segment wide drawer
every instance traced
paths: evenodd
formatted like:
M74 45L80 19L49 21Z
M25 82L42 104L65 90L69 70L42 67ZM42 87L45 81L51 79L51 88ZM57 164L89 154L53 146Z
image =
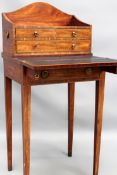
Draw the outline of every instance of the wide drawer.
M101 70L98 68L93 68L87 67L89 68L70 69L56 69L44 70L34 71L36 70L27 69L26 73L27 75L27 83L32 84L39 84L54 83L75 81L90 80L95 80L100 78L100 74Z
M16 41L16 53L20 54L25 53L29 54L32 53L37 54L42 53L44 54L49 53L53 52L51 53L60 52L83 52L90 53L91 51L91 41L89 40L84 40L74 41L76 42L72 41L63 41L61 42L53 40L54 41Z
M20 29L16 29L16 39L19 40L19 39L21 40L25 39L26 40L30 40L28 39L35 40L33 39L38 40L58 39L67 38L65 39L70 38L75 39L79 38L84 39L90 39L91 37L91 30L90 28L74 29L75 28L71 29L64 28L56 29L52 28L48 29L40 29L36 28L32 29L28 28L18 28Z

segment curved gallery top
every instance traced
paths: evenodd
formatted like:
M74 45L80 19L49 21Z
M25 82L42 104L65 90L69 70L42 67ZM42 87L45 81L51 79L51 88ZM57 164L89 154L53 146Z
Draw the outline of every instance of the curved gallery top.
M12 12L7 13L3 13L3 17L4 15L7 19L8 17L9 22L14 23L17 25L21 25L28 26L26 25L50 26L90 26L90 25L83 22L76 18L75 16L71 15L65 13L53 6L47 3L41 2L36 2L34 3L33 3L17 10Z

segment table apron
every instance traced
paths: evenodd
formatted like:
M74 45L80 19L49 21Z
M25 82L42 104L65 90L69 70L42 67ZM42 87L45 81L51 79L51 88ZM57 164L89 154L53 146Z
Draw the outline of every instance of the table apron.
M26 72L26 76L25 83L28 84L33 85L44 84L61 83L69 82L84 81L89 81L96 80L100 79L100 73L103 71L99 68L92 68L88 67L90 68L84 68L66 69L62 69L40 70L37 71L27 68L25 72Z

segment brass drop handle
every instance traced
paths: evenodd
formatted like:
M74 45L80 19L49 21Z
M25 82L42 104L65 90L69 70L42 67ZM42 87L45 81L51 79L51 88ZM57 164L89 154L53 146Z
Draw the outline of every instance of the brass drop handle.
M72 44L71 49L74 50L76 46L76 44Z
M72 32L72 36L74 39L77 35L77 33L76 32Z
M34 75L34 79L37 80L40 78L40 73L38 72L37 71Z
M41 73L41 77L44 78L48 78L49 74L49 72L47 71L42 71Z
M10 37L8 30L5 34L7 39Z
M86 72L87 75L91 75L92 73L92 68L86 68L85 72Z
M33 35L35 38L39 36L39 34L36 30L33 34Z

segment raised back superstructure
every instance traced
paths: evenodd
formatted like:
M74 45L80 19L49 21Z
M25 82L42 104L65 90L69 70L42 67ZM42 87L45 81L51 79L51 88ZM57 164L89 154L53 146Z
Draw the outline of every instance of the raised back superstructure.
M40 2L36 2L20 9L16 11L7 13L3 13L3 52L12 56L17 56L26 55L24 56L35 55L69 55L74 54L72 55L80 54L78 55L87 54L91 54L91 25L85 23L77 19L75 16L67 14L50 5L46 3ZM6 51L6 45L8 46Z

